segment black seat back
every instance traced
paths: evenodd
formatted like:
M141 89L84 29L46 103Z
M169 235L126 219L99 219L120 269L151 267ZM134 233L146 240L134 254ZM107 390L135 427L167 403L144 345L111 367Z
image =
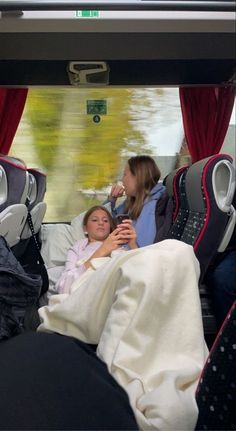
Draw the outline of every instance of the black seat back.
M190 166L186 174L185 190L189 208L189 213L181 238L181 240L193 246L201 267L201 278L203 278L207 268L216 255L219 248L224 238L224 246L225 248L230 239L232 232L227 232L229 223L233 220L233 225L235 222L235 211L232 205L233 197L235 189L235 170L232 164L232 158L228 155L217 154L213 156L199 161Z
M33 227L35 234L39 233L43 219L45 215L47 206L45 202L43 201L46 190L46 175L41 170L33 168L29 168L31 169L27 169L29 176L29 182L28 199L27 206L31 216ZM32 233L28 222L26 221L23 229L21 235L21 239L24 240L31 237Z
M235 301L219 332L217 337L212 347L201 377L199 383L196 393L196 398L199 410L199 415L196 430L236 430L236 417L235 413L236 399L236 310L236 301Z
M175 170L168 174L163 181L163 183L166 187L166 191L160 197L157 202L155 214L157 232L154 242L158 242L168 238L180 239L182 234L188 213L188 207L186 199L185 186L184 188L187 166Z
M201 267L201 276L199 285L203 318L204 330L210 344L212 341L212 335L216 333L216 322L209 295L203 282L205 272L218 253L224 251L233 233L229 246L235 241L236 230L234 226L235 220L235 213L232 196L235 189L235 170L232 164L232 158L227 155L222 155L218 154L195 163L188 168L184 167L170 173L164 180L169 201L171 201L173 206L172 215L172 226L166 231L169 226L169 214L165 212L165 219L161 226L158 225L158 204L156 211L156 220L157 230L156 241L162 240L168 238L174 238L185 242L193 246Z
M24 163L14 157L4 156L0 156L0 235L4 237L11 248L13 246L19 242L21 233L27 216L27 209L25 205L25 202L27 194L29 179Z
M173 180L170 175L166 180L166 184L167 190L171 190L167 183L172 179L173 189L173 193L172 197L173 201L173 223L168 233L168 238L178 239L181 240L184 228L188 219L189 213L189 206L186 194L185 184L187 171L188 171L188 167L183 167L174 172Z

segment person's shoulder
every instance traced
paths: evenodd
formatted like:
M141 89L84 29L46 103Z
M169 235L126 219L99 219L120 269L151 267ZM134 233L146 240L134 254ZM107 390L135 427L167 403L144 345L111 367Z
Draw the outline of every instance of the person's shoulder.
M157 201L158 200L160 199L163 194L164 194L166 190L165 186L161 183L157 183L153 188L150 193L150 195L149 195L144 203L145 207L147 205L155 205Z
M88 242L86 246L86 249L93 251L94 251L100 247L103 243L103 241L91 241L93 242Z
M162 194L163 193L165 192L166 188L162 183L158 182L153 188L151 191L151 197L156 198L156 199L160 197Z
M157 200L158 199L146 199L146 201L145 201L140 214L138 218L140 220L145 220L151 216L155 217L155 211Z
M88 245L88 239L86 238L81 239L77 240L71 248L71 249L76 251L79 250L83 249L84 248Z

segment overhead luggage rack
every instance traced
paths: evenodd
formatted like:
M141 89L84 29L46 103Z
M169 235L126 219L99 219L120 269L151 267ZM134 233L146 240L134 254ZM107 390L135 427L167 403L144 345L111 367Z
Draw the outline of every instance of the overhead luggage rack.
M235 1L231 0L225 1L213 1L199 0L195 1L189 0L166 0L162 1L138 0L123 1L109 0L92 1L80 0L59 0L55 1L51 0L37 0L39 1L31 0L24 1L16 0L2 0L0 3L0 11L27 11L52 10L56 11L63 10L73 10L77 9L84 10L88 9L99 10L109 10L116 11L127 10L131 11L140 10L158 10L187 11L222 11L235 12Z
M0 85L28 85L71 85L67 71L68 65L72 62L105 62L110 70L109 85L134 86L179 85L231 85L235 70L235 1L203 0L168 0L164 1L134 0L96 0L92 1L82 0L24 0L0 0Z

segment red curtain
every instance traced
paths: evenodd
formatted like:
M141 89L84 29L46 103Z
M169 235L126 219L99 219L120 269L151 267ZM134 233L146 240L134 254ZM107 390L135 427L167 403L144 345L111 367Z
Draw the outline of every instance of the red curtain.
M235 87L202 87L190 88L180 88L180 101L182 113L185 136L189 151L191 155L193 163L201 159L218 153L222 147L229 123L234 103L235 93Z
M27 95L28 89L22 88L23 89L7 88L0 88L0 153L6 155L8 154L19 123L23 112Z

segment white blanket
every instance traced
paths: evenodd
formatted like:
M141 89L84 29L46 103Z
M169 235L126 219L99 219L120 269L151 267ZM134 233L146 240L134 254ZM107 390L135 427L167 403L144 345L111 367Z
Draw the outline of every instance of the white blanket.
M195 399L195 388L207 355L207 351L204 340L198 285L199 265L191 246L175 240L166 240L157 244L124 253L103 261L101 266L95 270L89 269L73 286L73 291L70 295L64 294L51 297L49 305L41 308L39 311L42 322L39 331L52 331L75 337L89 343L98 344L97 354L107 365L110 372L127 392L139 426L143 430L194 430L197 418L197 407ZM98 258L93 263L97 268Z

